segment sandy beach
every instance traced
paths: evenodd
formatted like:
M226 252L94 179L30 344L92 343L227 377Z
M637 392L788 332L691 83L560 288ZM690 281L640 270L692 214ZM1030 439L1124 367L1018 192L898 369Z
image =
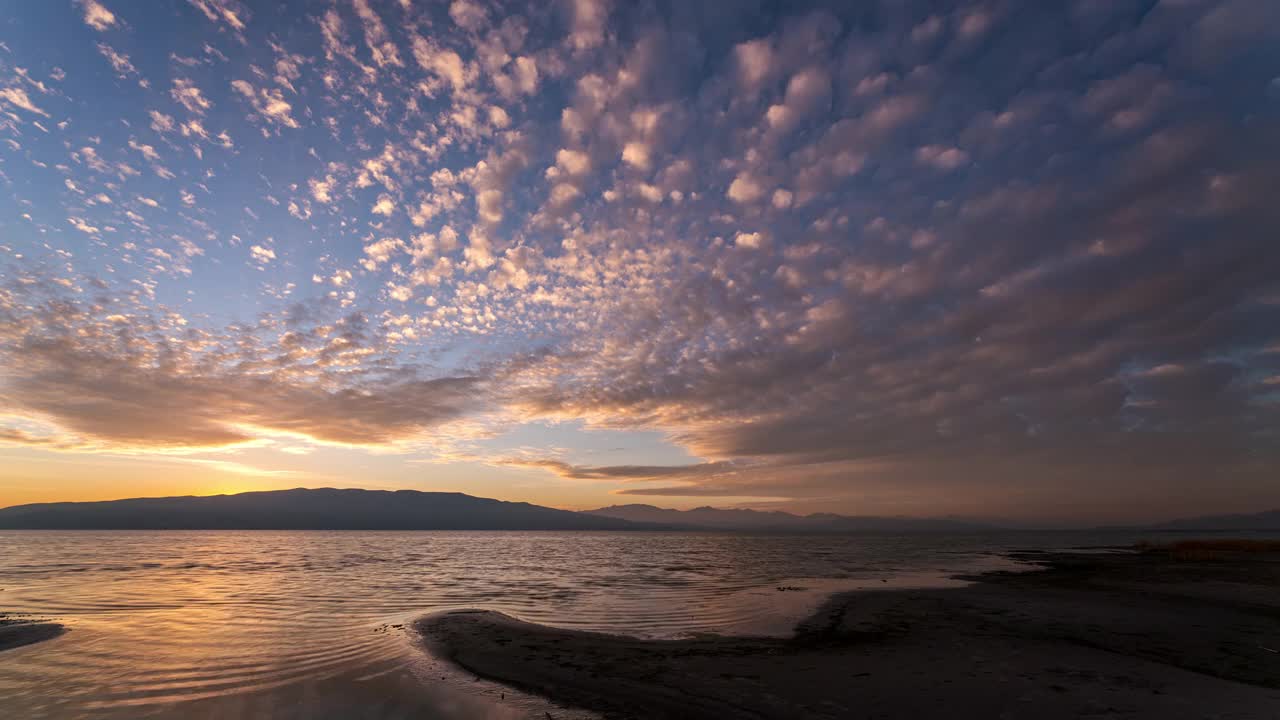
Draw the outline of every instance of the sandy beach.
M789 639L716 637L655 641L538 626L490 611L459 611L425 617L415 625L430 650L478 676L612 718L913 718L928 717L971 718L1280 718L1280 557L1273 553L1175 553L1163 550L1140 553L1028 553L1019 556L1042 566L1028 573L985 573L961 589L854 592L833 597Z

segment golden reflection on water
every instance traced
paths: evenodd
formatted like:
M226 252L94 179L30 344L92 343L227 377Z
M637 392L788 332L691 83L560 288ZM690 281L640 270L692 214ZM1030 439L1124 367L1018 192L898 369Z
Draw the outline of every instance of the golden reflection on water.
M489 607L535 622L656 637L708 632L784 634L829 593L897 577L913 585L935 582L941 568L959 569L991 558L991 543L972 541L969 549L939 554L937 539L747 536L663 533L66 532L0 532L0 608L54 618L71 628L62 638L0 655L0 697L15 718L131 717L410 717L507 718L543 715L539 703L457 675L417 648L408 623L427 612L464 607ZM775 583L805 586L803 592L776 592Z

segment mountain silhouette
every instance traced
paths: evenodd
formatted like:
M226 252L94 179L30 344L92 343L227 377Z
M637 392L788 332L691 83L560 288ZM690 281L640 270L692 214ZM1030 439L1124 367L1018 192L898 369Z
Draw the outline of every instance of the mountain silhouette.
M28 504L0 509L0 529L267 529L290 530L631 530L662 529L619 519L565 511L519 502L508 502L449 492L389 491L354 489L299 489L251 492L230 495L145 498L107 501Z
M722 509L706 506L684 511L660 508L644 504L630 504L589 510L585 514L643 523L651 523L689 529L749 531L814 532L967 532L994 528L977 523L945 518L918 518L863 516L848 516L826 513L818 513L804 516L778 511L760 511L745 509Z
M1182 531L1209 531L1213 530L1230 531L1280 531L1280 510L1270 510L1256 513L1219 515L1180 518L1147 526L1147 529Z

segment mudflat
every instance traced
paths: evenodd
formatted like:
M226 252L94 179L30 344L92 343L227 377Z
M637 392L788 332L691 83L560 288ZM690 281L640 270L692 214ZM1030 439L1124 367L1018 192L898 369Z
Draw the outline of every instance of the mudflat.
M1216 551L1199 555L1162 549L1139 553L1026 553L1019 556L1040 566L1029 573L984 573L964 588L859 592L835 596L786 639L718 637L656 641L538 626L491 611L459 611L424 617L415 626L432 651L476 675L610 718L1036 718L1240 718L1272 720L1280 716L1280 553Z
M63 626L57 623L35 620L22 616L17 616L0 612L0 651L6 650L54 638L62 634L66 630Z

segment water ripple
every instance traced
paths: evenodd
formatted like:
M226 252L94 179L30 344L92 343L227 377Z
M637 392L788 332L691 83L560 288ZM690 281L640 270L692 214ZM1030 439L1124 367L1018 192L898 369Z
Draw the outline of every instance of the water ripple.
M567 533L119 532L0 532L0 609L58 618L72 632L43 645L13 651L14 662L0 663L0 695L17 718L134 717L143 711L184 718L183 705L210 698L258 693L344 675L368 679L395 673L420 656L404 626L426 612L465 607L490 607L533 622L653 637L670 637L708 632L783 633L830 592L901 576L924 583L940 569L957 570L990 560L1007 542L971 538L835 537L770 537L665 533ZM803 593L776 593L775 583L807 587Z

